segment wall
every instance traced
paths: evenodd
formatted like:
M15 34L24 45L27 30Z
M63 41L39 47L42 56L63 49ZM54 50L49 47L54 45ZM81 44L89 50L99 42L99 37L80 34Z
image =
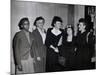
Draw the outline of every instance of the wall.
M84 18L85 16L84 12L85 14L85 6L81 5L78 6L77 4L75 7L74 5L74 10L75 8L74 13L74 17L75 15L74 20L74 24L75 36L77 33L77 27L78 21L80 18Z
M56 4L42 3L25 2L21 1L23 2L18 1L14 2L16 1L12 1L12 5L11 10L12 8L11 13L11 26L12 24L11 29L13 31L12 34L12 38L17 30L18 32L19 30L19 29L17 25L18 25L18 23L22 17L28 17L30 21L30 31L32 31L33 21L34 23L35 18L39 16L43 16L44 17L46 21L45 22L45 26L43 26L47 29L49 27L50 27L52 20L53 16L57 16L56 15L61 17L63 20L63 24L66 25L67 23L67 17L68 13L67 15L68 9L68 5L62 5Z

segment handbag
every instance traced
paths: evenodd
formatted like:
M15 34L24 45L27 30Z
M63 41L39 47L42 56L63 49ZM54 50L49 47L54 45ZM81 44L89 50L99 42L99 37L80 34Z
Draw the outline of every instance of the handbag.
M60 55L58 55L58 62L61 66L65 67L66 66L65 62L66 64L66 61L65 57L64 57ZM61 36L58 43L58 46L61 46L62 44L62 36Z
M65 67L66 65L66 61L65 57L61 56L58 56L58 62L61 66Z

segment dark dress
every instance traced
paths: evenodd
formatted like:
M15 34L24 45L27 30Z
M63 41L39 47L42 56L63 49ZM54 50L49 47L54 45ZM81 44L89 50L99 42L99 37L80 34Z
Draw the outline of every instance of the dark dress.
M74 37L72 37L72 41L70 42L67 41L67 35L66 32L63 36L62 46L60 52L61 50L60 54L61 52L60 56L61 54L64 58L65 56L66 61L65 66L66 67L65 70L73 70L74 69L74 65L75 61L74 63L75 55L75 50L74 41Z
M54 45L52 46L57 47L59 40L62 35L62 33L58 35L57 36L52 33L51 30L54 28L49 28L47 32L46 41L45 43L47 47L47 51L46 62L46 71L49 72L53 72L61 70L60 69L60 67L58 63L58 59L59 53L56 53L51 47L50 49L50 45ZM62 30L61 29L61 31L62 31Z
M86 32L82 33L83 34L79 33L76 38L76 45L77 49L76 54L76 69L80 69L78 70L85 69L89 69L90 59L90 52L88 47L87 38L87 32Z

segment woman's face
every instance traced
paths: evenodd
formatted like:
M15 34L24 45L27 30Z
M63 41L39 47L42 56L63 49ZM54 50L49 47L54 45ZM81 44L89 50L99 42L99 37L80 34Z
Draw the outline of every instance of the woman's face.
M29 31L29 25L30 27L29 21L25 20L23 24L23 28L27 31Z
M85 29L85 27L84 23L80 22L78 27L79 31L81 31Z
M55 28L60 29L62 24L60 21L56 21L55 25L54 23Z
M42 29L44 24L44 20L40 19L42 20L37 20L36 22L36 26L40 28L41 29Z
M72 29L71 28L67 28L67 33L68 35L72 35Z

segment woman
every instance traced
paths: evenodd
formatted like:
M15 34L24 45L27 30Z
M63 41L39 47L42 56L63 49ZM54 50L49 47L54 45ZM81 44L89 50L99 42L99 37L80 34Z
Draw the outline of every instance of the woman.
M33 55L29 54L32 52L30 52L31 48L32 40L33 42L32 35L29 31L29 27L30 23L29 25L29 19L26 17L25 17L21 19L18 25L20 29L20 31L15 34L13 41L13 50L14 54L15 66L15 73L18 73L16 74L21 73L33 73L34 72L33 67L33 58L31 56Z
M62 30L60 29L63 21L62 20L60 17L56 16L54 16L52 23L52 27L54 28L50 28L47 30L46 43L45 43L47 47L47 54L46 58L47 56L46 61L46 71L48 72L52 72L59 71L60 70L60 66L58 64L59 48L58 47L60 46L59 41L62 36Z
M74 33L73 29L71 25L68 25L64 32L62 44L61 51L61 55L66 59L65 64L65 70L73 70L74 68L74 67L75 61L74 63L75 56L75 52L74 39L74 35L73 37Z
M86 32L87 26L86 22L84 18L82 18L79 20L79 24L78 28L79 32L76 38L76 46L77 50L76 51L76 61L77 59L76 63L77 67L76 68L80 70L81 69L89 69L90 59L91 59L90 56L90 52L88 48L87 35L87 30Z
M34 29L32 33L34 40L34 41L32 45L32 49L33 53L34 56L33 56L35 60L34 65L35 73L38 73L45 72L46 56L46 48L45 43L46 33L44 28L43 28L45 21L45 19L44 18L40 16L41 17L37 17L34 23L34 24L36 27L35 31Z

